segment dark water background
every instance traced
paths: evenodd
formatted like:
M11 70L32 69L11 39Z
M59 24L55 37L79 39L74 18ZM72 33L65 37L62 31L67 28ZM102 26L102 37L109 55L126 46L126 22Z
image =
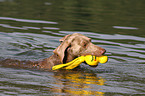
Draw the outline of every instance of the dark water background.
M36 70L17 69L0 67L0 95L3 96L145 96L145 0L0 0L0 59L9 58L17 59L22 60L38 60L49 57L53 54L52 52L59 44L59 39L68 34L76 33L81 33L91 38L93 43L102 47L106 49L107 51L106 55L109 57L109 62L105 64L101 64L96 68L91 68L87 65L81 64L82 71L76 72L65 72L48 72Z

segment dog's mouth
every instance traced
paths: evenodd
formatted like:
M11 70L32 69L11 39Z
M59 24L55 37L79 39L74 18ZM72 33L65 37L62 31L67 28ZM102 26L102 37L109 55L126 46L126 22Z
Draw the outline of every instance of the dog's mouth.
M88 55L97 56L97 57L105 55L106 50L105 52L100 54L101 53L85 53L79 56L84 56Z
M97 51L90 53L84 53L80 56L83 56L90 55L99 57L105 55L106 51L107 50L103 49L99 52ZM99 64L94 65L90 65L85 62L83 62L91 67L97 67L98 65Z
M83 56L90 55L97 56L98 57L103 55L107 52L106 51L105 49L101 49L100 51L96 51L89 53L91 52L85 53L83 53L79 56Z
M106 51L105 49L102 49L100 53L103 55L107 52Z
M94 54L96 56L101 56L105 54L106 52L106 50L105 49L101 49L100 52L97 53L96 51Z

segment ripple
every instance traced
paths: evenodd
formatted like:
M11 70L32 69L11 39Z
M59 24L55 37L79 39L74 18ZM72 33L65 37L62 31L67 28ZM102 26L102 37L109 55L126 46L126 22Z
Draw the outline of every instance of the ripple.
M30 60L35 59L35 60L39 59L42 59L48 57L50 54L51 56L53 51L59 44L59 42L57 42L59 39L59 37L52 36L40 34L30 33L22 33L18 32L8 33L0 32L0 42L1 56L5 57L3 58L8 58L23 59L21 60L28 59L32 59Z
M27 27L29 26L17 27L6 24L0 24L0 26L7 28L18 29L24 30L33 29L40 30L42 28L34 27L29 27L31 26Z
M106 34L102 34L91 32L87 32L73 31L58 31L61 33L65 33L69 34L78 33L83 34L90 37L95 38L101 39L106 40L104 39L109 40L125 40L123 39L128 40L132 40L143 41L144 43L145 39L145 38L141 37L134 36L128 35L124 35L116 34L112 35Z
M28 30L26 29L28 28L19 27L9 26L11 25L5 24L0 24L0 26L7 28L18 29Z
M113 28L120 29L129 29L138 30L139 28L134 27L130 27L120 26L113 26Z
M0 19L5 20L9 20L21 22L34 23L39 23L52 24L59 24L57 22L45 21L41 20L37 20L23 19L14 18L6 17L0 17Z
M43 27L43 29L48 29L55 30L59 30L61 28L49 27Z

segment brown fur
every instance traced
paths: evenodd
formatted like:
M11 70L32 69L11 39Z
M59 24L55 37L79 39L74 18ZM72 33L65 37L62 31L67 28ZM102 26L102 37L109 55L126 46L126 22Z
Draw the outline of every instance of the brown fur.
M8 59L1 61L0 60L0 65L8 67L30 68L47 69L48 69L48 70L52 68L52 66L59 64L66 63L76 58L77 57L84 55L91 55L100 56L104 54L105 53L105 49L102 48L91 43L91 39L83 35L78 33L73 33L75 34L67 35L58 41L62 42L61 43L53 52L54 52L54 55L53 55L48 58L38 61L23 61Z

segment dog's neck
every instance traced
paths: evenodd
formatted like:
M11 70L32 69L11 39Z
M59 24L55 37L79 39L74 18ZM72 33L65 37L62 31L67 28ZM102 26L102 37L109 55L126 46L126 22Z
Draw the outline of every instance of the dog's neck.
M38 62L38 63L37 67L38 66L41 68L47 69L51 69L54 65L63 64L71 61L76 58L74 58L74 57L70 55L66 55L64 58L63 62L61 62L60 57L56 54L53 55L48 58L41 60L43 61ZM55 58L55 59L54 60L54 58Z
M63 63L67 63L75 59L76 58L72 55L67 53L64 58L63 61Z
M52 67L53 66L58 64L62 64L61 63L60 59L58 55L55 54L53 55L48 58L41 60L43 61L38 62L37 66L38 66L43 69L51 69Z

